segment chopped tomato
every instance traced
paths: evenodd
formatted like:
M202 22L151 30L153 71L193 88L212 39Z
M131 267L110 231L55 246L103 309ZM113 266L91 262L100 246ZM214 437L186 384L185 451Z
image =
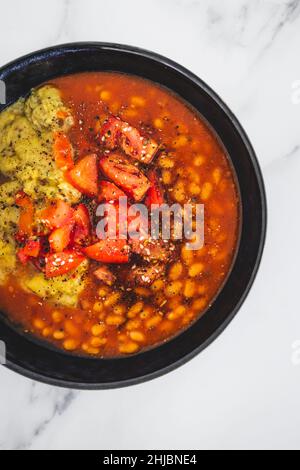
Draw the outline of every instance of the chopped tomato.
M29 260L29 257L24 253L24 249L22 247L19 251L18 249L17 255L19 259L20 262L24 265L26 265Z
M22 191L17 193L15 202L17 206L21 208L21 211L19 219L19 227L18 236L31 236L33 232L34 214L34 206L31 198Z
M83 251L86 255L88 257L97 261L105 263L125 263L129 262L129 251L128 246L126 240L117 240L108 239L99 241L95 244L83 249Z
M156 174L153 170L148 176L151 183L151 186L148 191L145 203L150 209L152 205L161 205L164 203L164 199L162 191Z
M78 189L81 193L85 194L91 197L96 196L98 192L98 179L97 158L97 154L92 154L85 157L76 164L74 168L67 173L67 178L74 187Z
M99 194L98 198L99 202L104 201L109 202L118 201L120 197L122 197L126 196L124 192L121 190L114 184L110 182L106 181L101 181L99 187Z
M83 254L73 250L64 251L59 253L51 254L47 255L45 259L45 274L46 278L51 278L63 275L68 273L74 270L85 260L85 256Z
M107 238L111 239L115 239L119 234L120 227L119 212L119 206L118 201L110 201L105 204L105 214L103 220L106 224L105 230Z
M36 258L31 256L30 261L39 271L44 272L45 270L45 257L49 252L49 244L48 237L44 236L43 236L39 238L40 244L40 250L39 254Z
M73 154L73 149L70 141L68 137L64 133L60 132L56 132L54 135L54 144L53 148L55 160L57 167L59 168L68 170L74 167Z
M70 243L72 230L73 230L73 222L68 224L54 230L50 235L49 238L49 242L51 250L51 251L56 252L61 252L65 250L65 248L67 248Z
M72 208L69 204L61 200L57 200L50 206L42 211L39 215L40 220L44 223L51 229L55 229L60 228L63 226L71 223L73 219L74 210Z
M129 163L123 159L116 153L111 155L108 157L102 157L100 161L100 167L103 173L116 184L124 190L129 196L133 197L135 201L141 201L144 197L150 187L150 183L144 174L134 165Z
M123 150L127 155L144 163L147 164L151 163L158 149L158 145L153 139L147 138L142 137L139 131L133 127L128 125L124 125L122 129L122 134L120 142L121 146Z
M127 123L113 116L110 116L103 125L101 130L100 137L106 148L113 150L120 146L127 155L146 164L150 164L158 150L158 144L152 139L143 137L138 130Z
M30 203L31 205L31 200L29 196L24 192L23 191L19 191L16 195L15 200L16 205L19 207L23 208L27 208Z
M23 248L19 249L17 255L22 264L26 264L29 261L30 257L36 258L39 256L41 249L41 242L38 240L28 240Z
M38 240L29 240L24 248L25 253L29 256L36 258L38 257L41 249L41 242Z
M83 203L77 206L74 212L74 218L75 226L73 240L75 244L81 244L85 242L89 239L91 231L91 224L89 212L87 208Z
M101 129L100 136L101 141L105 144L105 147L111 150L114 150L118 145L119 138L121 134L122 125L124 124L120 119L113 116L110 116L104 123Z

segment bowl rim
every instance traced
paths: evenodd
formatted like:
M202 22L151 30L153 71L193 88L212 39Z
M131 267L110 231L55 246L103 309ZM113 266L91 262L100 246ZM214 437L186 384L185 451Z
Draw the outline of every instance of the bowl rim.
M259 244L254 265L248 283L235 307L222 323L206 340L193 350L176 361L151 373L120 381L115 381L102 384L69 381L50 377L25 368L8 360L3 366L26 377L44 383L60 387L82 390L97 390L119 388L135 385L157 378L170 372L185 364L213 343L232 321L244 303L249 294L257 275L262 259L266 240L267 228L267 200L265 186L262 172L254 149L246 132L235 115L228 106L210 86L195 74L176 62L160 54L138 47L117 43L89 41L60 44L35 51L15 59L0 67L0 79L5 70L17 70L27 64L40 60L44 57L54 56L68 51L95 48L107 51L133 54L155 61L180 74L193 83L196 87L200 87L217 105L230 121L230 125L236 130L246 149L252 165L259 189L261 206L261 228Z

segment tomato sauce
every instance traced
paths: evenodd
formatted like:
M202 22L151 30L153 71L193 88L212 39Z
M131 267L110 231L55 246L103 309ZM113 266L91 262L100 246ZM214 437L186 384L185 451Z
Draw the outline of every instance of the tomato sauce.
M111 113L159 144L160 149L150 166L159 176L159 180L166 202L184 204L205 204L205 242L203 247L196 251L186 250L186 241L176 242L173 258L165 263L166 270L150 286L127 284L126 277L138 260L135 256L126 264L110 266L117 282L109 286L92 276L98 263L91 260L87 287L81 295L78 307L68 308L48 302L32 294L22 291L14 276L6 286L0 288L0 308L27 332L36 335L68 351L100 357L105 357L132 354L166 341L187 327L207 310L224 284L232 266L237 246L240 226L239 194L234 172L222 144L201 116L176 95L152 82L133 76L116 73L97 72L74 75L59 78L50 82L60 90L65 104L71 109L76 123L67 134L75 151L75 161L79 161L89 154L98 154L102 151L94 137L95 130L100 130L104 118ZM150 170L141 164L142 171L148 176Z

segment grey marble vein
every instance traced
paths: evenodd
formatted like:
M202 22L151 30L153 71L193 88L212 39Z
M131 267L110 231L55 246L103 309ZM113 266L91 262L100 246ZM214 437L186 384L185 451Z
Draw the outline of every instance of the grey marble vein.
M279 17L279 19L272 28L270 37L262 49L259 55L258 59L260 60L273 44L285 26L291 22L298 20L300 12L300 0L291 0L283 6L283 10Z
M264 170L266 171L273 167L279 163L281 164L285 160L287 165L288 164L290 159L293 158L299 158L300 148L300 144L298 144L294 146L289 152L270 161L268 164L264 165Z
M29 438L24 441L19 443L13 450L25 450L29 448L34 444L34 440L42 435L47 429L47 428L53 421L57 417L62 416L65 411L70 407L72 403L75 399L78 394L79 393L71 390L69 391L59 391L59 398L55 401L53 409L51 416L45 419L34 428ZM35 398L33 393L30 399L31 404L38 401L38 394ZM33 388L35 388L36 384L33 384Z

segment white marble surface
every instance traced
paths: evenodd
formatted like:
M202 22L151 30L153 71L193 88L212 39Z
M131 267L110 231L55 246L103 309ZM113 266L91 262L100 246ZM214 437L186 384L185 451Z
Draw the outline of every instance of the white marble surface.
M236 318L218 340L203 353L183 367L168 375L151 382L126 389L100 392L85 392L69 391L33 382L0 367L0 449L131 449L300 448L300 375L299 354L293 352L293 344L300 339L299 276L300 256L298 246L299 233L300 167L300 106L292 96L292 85L300 78L300 0L84 0L52 0L48 2L37 0L1 0L0 57L1 64L30 51L58 43L85 40L109 41L135 45L154 50L179 62L203 78L219 93L237 115L252 140L264 173L269 202L269 223L267 244L259 276L246 303Z

